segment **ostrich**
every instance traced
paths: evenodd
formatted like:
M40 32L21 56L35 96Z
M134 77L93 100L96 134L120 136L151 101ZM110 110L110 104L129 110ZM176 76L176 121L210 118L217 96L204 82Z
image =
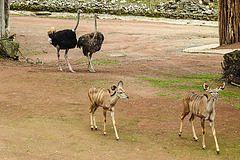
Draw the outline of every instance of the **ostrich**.
M92 65L91 60L92 54L100 50L103 42L104 41L104 37L102 33L97 31L97 21L96 19L98 18L97 14L94 15L95 21L95 32L90 33L80 36L77 43L77 47L83 50L83 54L88 58L88 71L91 72L95 72L95 71Z
M49 41L53 46L57 48L58 64L59 70L62 71L62 68L60 62L60 56L59 51L63 49L65 49L65 58L70 71L74 73L74 72L69 62L68 57L68 50L74 48L75 48L76 44L77 44L76 33L75 33L79 23L79 17L81 12L82 14L82 10L80 8L77 12L78 15L77 20L76 26L71 30L69 29L67 29L56 32L56 29L53 27L50 28L48 32L49 40Z

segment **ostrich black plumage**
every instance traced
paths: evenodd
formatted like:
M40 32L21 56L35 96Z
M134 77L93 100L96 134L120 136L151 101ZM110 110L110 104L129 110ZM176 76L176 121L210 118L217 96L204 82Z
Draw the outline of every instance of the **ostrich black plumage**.
M91 62L92 54L100 50L103 42L104 41L104 37L102 33L97 31L97 24L96 19L98 18L97 14L94 15L95 21L95 32L89 33L84 35L80 37L79 38L77 43L77 47L83 50L83 54L88 58L88 68L89 72L95 72L94 68L93 67Z
M59 70L62 71L62 68L60 62L60 56L59 51L64 49L65 51L65 58L70 71L73 72L75 72L72 68L68 59L68 50L74 48L76 48L75 47L77 43L76 33L75 33L79 23L79 17L81 12L82 14L82 10L79 9L77 12L78 15L77 20L76 26L71 30L69 29L67 29L56 32L56 29L53 27L52 26L48 32L49 40L52 45L57 48L58 64Z

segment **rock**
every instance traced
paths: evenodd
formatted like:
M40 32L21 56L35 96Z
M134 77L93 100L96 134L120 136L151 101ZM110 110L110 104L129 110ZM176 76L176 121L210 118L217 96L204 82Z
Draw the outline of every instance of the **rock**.
M182 13L189 15L184 18L191 18L198 19L204 17L205 20L209 19L212 20L212 19L217 20L218 18L218 11L212 11L213 5L209 0L200 0L200 2L198 5L195 1L189 0L173 0L166 2L161 2L157 5L151 5L151 8L145 4L141 4L140 1L136 1L136 3L129 3L125 0L116 0L112 1L102 0L77 0L79 1L73 0L26 0L12 0L10 4L11 9L16 10L40 11L61 12L65 11L66 12L76 12L80 8L86 13L104 13L108 14L129 15L133 15L150 16L157 17L161 16L164 17L179 18L183 18ZM206 14L208 16L202 16ZM201 3L204 5L199 4Z
M19 47L19 43L11 40L0 40L0 56L3 58L11 58L15 60L18 60L18 56L17 55Z
M46 16L51 15L51 12L47 11L39 11L35 12L36 15L41 16Z

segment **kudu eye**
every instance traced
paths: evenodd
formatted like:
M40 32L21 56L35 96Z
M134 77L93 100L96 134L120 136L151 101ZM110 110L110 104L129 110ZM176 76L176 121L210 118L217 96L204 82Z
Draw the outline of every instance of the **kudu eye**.
M124 92L120 91L119 94L122 94Z

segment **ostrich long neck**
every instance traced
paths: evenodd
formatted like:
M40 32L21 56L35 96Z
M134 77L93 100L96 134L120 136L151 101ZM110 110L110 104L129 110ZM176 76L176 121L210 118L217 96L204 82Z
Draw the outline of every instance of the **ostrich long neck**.
M71 30L74 32L75 32L78 26L79 22L79 17L80 13L78 13L77 21L76 26Z
M95 30L93 38L94 39L97 33L97 19L96 21L97 17L95 15Z

